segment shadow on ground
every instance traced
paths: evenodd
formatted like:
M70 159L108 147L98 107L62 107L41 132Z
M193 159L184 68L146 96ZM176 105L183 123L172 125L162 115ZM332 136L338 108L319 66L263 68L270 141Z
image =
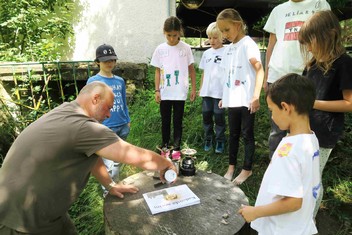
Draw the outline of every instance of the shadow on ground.
M320 210L317 215L316 220L317 218L317 227L319 232L318 235L336 235L339 230L341 229L341 225L337 224L336 222L337 220L332 217L326 210ZM234 235L257 235L258 233L254 230L250 228L249 224L246 223L241 230L237 233ZM352 231L347 231L343 234L350 235L352 235Z

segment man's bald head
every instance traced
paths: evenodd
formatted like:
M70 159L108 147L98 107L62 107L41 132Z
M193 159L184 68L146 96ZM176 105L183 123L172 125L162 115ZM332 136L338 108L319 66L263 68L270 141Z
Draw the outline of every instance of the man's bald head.
M110 109L112 108L114 101L114 95L112 90L109 86L102 82L96 81L84 86L81 90L79 94L76 99L77 102L88 116L94 118L101 123L105 119L110 117Z
M102 82L96 81L93 82L88 84L83 87L79 93L78 97L81 96L86 95L99 94L104 98L106 94L112 93L112 89L109 86Z

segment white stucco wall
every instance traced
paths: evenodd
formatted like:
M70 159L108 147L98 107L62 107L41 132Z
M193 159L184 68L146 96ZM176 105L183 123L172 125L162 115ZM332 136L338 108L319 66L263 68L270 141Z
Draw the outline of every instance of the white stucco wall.
M176 4L174 0L76 0L78 21L74 25L74 30L75 36L71 43L71 49L72 53L67 56L66 60L94 60L95 56L95 49L100 45L104 43L112 45L116 52L119 60L139 63L148 62L156 46L165 41L162 28L165 19L171 15L175 15Z

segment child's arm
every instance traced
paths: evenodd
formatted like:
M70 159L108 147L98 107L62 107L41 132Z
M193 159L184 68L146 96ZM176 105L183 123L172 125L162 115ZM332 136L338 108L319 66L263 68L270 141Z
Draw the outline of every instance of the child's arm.
M200 95L200 92L202 88L204 77L204 70L201 75L201 79L200 83L199 94L197 95Z
M266 93L268 89L267 84L269 65L269 64L274 47L277 41L276 34L270 33L268 46L267 47L266 53L265 66L264 82L263 84L264 90Z
M190 64L188 67L189 73L190 75L192 88L190 98L191 101L194 101L196 97L196 72L193 64Z
M239 212L247 222L250 222L258 218L283 214L296 211L300 209L304 200L301 198L288 197L285 197L283 198L270 204L255 207L249 206L243 206L239 211Z
M156 68L155 73L155 101L158 103L160 103L161 99L160 92L160 68Z
M256 58L251 58L250 61L256 73L256 77L254 93L249 107L250 113L254 113L259 110L260 106L260 104L259 100L262 87L263 86L264 72L261 62L255 59Z
M344 90L342 91L343 95L343 100L325 101L327 100L315 100L314 107L312 108L319 110L329 112L351 112L352 110L352 90Z

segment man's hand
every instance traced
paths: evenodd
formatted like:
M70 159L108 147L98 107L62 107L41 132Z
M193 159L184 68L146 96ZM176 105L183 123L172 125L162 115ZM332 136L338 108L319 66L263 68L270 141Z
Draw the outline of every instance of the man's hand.
M164 176L166 171L170 169L174 170L176 173L177 171L176 167L172 164L170 166L165 169L160 171L160 178L161 182L165 183L166 181L166 180ZM173 183L176 182L177 178L176 177L175 181L171 182Z
M124 197L123 193L136 193L140 190L138 188L132 185L115 184L111 189L110 188L109 194L114 195L120 198L122 198Z

